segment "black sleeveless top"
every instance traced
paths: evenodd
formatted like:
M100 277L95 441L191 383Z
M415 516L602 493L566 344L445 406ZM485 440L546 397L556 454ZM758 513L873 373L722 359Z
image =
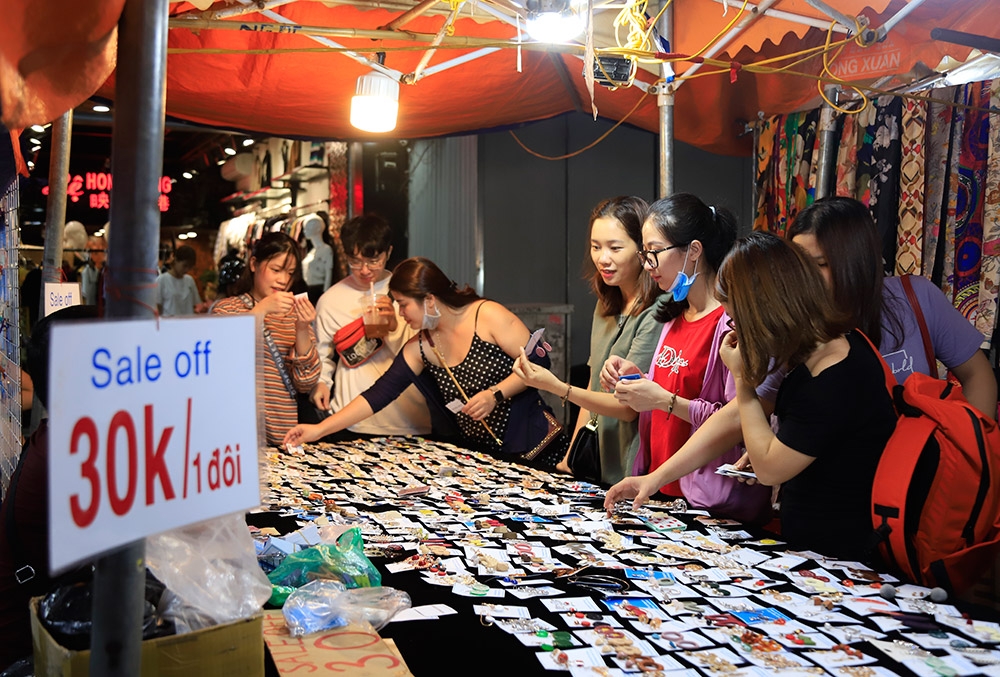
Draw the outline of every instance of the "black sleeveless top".
M498 384L510 375L514 359L505 353L498 345L487 342L480 338L474 327L474 334L470 348L463 362L449 369L468 397L472 397L478 393ZM456 400L465 401L446 369L432 364L424 353L423 342L423 332L419 340L421 355L424 365L436 382L446 403ZM480 421L476 421L464 414L459 413L455 416L463 436L479 445L494 450L499 450L499 446ZM484 420L502 442L510 414L510 400L498 404ZM478 327L478 316L484 300L476 310L475 327Z

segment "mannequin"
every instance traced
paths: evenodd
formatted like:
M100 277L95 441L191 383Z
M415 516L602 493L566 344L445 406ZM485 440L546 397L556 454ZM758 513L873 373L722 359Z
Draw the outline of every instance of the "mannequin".
M303 217L302 230L305 236L312 245L312 249L302 259L303 280L309 288L317 287L321 293L330 287L332 283L334 257L332 247L323 240L323 233L325 229L325 222L317 214L311 214Z

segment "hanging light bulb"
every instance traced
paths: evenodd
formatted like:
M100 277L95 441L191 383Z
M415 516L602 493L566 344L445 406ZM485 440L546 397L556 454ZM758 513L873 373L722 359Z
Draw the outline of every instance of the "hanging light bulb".
M550 43L561 43L566 42L582 33L585 27L585 18L572 7L571 0L527 0L526 6L528 11L528 16L526 22L526 30L535 41Z
M379 133L391 131L396 127L398 112L399 82L379 72L373 71L357 78L356 92L351 101L350 121L354 127L366 132Z

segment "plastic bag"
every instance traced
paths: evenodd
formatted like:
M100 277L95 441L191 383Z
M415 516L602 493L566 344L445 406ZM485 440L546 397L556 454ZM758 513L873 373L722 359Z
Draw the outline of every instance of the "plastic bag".
M341 581L347 588L376 587L381 585L381 577L377 569L364 554L364 545L360 530L354 527L343 533L337 540L336 544L322 544L291 554L274 570L267 577L275 587L270 599L272 605L281 606L294 588L298 588L313 580L320 579Z
M91 642L92 619L93 581L88 580L58 587L43 597L39 605L39 620L56 642L66 648L76 651L89 650ZM146 571L146 577L143 607L143 639L173 634L173 624L164 622L157 613L156 604L164 590L164 586Z
M171 594L165 595L160 605L165 617L174 621L180 634L249 617L259 612L271 593L271 586L257 563L255 547L242 513L235 513L148 538L146 552L148 566L165 585Z
M326 580L315 580L290 593L282 610L291 635L296 637L363 621L371 623L377 631L385 626L397 613L411 607L411 601L408 593L388 587L376 587L345 590L340 582Z

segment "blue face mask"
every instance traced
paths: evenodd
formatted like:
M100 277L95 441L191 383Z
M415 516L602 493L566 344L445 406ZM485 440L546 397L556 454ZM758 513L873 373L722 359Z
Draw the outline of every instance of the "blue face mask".
M684 265L675 278L671 285L665 291L670 294L675 302L679 302L685 300L691 287L699 274L697 271L689 278L684 271L690 255L690 248L689 246L685 259Z

